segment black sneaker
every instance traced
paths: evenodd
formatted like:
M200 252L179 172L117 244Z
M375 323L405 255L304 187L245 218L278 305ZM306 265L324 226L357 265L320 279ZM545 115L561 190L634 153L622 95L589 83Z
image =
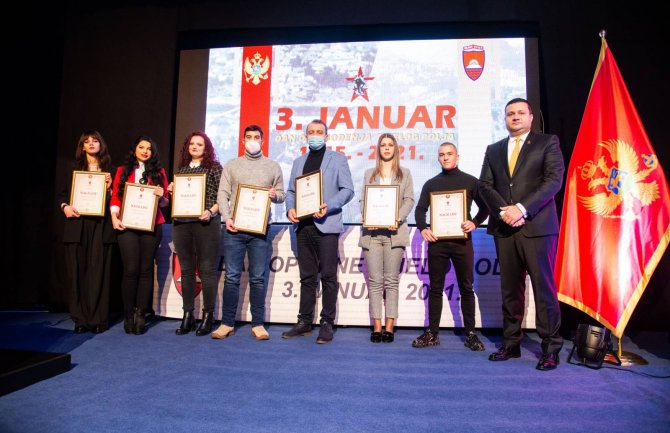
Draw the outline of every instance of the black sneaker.
M312 324L305 321L299 320L296 325L295 325L288 331L282 333L282 338L286 339L293 338L299 336L307 336L311 334L312 330Z
M324 321L321 324L319 333L317 338L316 343L320 344L324 344L332 341L333 337L333 326L330 322Z
M439 335L428 330L418 337L412 342L412 347L418 348L422 348L434 346L439 346L440 344Z
M473 351L484 351L485 347L478 337L474 330L467 333L466 339L463 345Z

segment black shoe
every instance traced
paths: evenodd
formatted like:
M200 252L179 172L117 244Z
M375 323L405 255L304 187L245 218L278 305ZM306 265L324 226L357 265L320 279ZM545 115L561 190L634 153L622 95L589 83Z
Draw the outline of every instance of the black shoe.
M485 347L478 337L475 331L469 331L467 335L466 339L463 345L473 351L484 351Z
M312 324L302 320L299 320L296 325L295 325L288 331L282 333L282 338L286 339L293 338L299 336L306 336L311 335L312 331Z
M535 368L542 371L546 371L556 369L560 361L559 352L553 352L551 353L543 353L538 362Z
M88 332L88 328L86 326L82 325L75 325L74 329L74 333L79 334L85 333Z
M133 332L134 326L134 313L130 312L132 313L125 313L124 318L124 330L126 334L129 334Z
M373 343L380 343L382 340L382 333L380 332L376 332L372 331L370 337L370 341Z
M92 332L96 334L99 334L104 332L109 328L105 325L97 325L92 328Z
M418 337L412 342L412 347L418 348L422 348L434 346L439 346L440 344L439 335L428 330Z
M327 321L322 321L320 326L320 330L317 338L315 343L322 344L329 343L333 338L333 324Z
M195 332L196 336L204 336L210 334L212 330L214 319L212 312L203 312L203 316L200 324Z
M517 346L509 346L511 347L504 346L500 347L497 351L489 355L489 361L505 361L511 358L520 358L521 354L520 353L520 348L517 344Z
M134 320L133 333L136 335L142 335L145 331L146 322L145 321L145 314L144 310L142 310L136 307L135 309Z
M390 343L394 341L394 334L393 332L383 331L382 334L381 339L383 343Z
M187 334L192 331L195 327L195 319L192 311L187 311L183 313L183 318L179 327L175 331L177 335L183 335Z

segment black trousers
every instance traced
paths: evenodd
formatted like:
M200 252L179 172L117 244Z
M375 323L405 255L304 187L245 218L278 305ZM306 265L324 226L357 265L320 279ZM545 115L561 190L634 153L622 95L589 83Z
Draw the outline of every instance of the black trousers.
M69 309L72 320L75 324L89 327L102 326L108 326L108 321L110 301L110 282L112 251L112 244L106 244L103 240L103 223L101 218L82 217L82 230L80 243L66 243L66 262L68 267L69 285Z
M297 248L300 279L300 296L299 319L310 323L313 321L320 273L322 289L322 300L321 321L333 323L336 315L337 296L339 290L337 276L339 234L322 234L313 224L298 229L297 236Z
M172 237L181 269L181 283L184 312L193 312L196 293L196 265L202 283L203 303L203 311L212 313L214 310L215 298L218 286L218 276L217 269L220 235L221 237L221 218L218 214L207 223L199 221L189 222L182 222L174 221L172 231Z
M122 295L124 314L130 314L137 308L144 312L150 304L154 286L154 264L155 254L162 238L162 225L156 225L154 232L146 232L128 229L118 232L117 239L123 264Z
M460 297L460 304L465 332L475 331L475 297L473 286L474 253L471 239L440 240L428 244L428 261L430 285L430 290L428 302L429 328L431 332L439 333L440 320L442 312L445 283L445 278L451 262L455 270Z
M519 345L523 337L522 326L525 310L525 287L526 272L530 276L536 311L536 329L542 340L542 353L556 352L562 348L563 340L559 333L561 324L561 316L554 276L557 242L557 235L534 237L525 237L520 232L508 237L495 237L497 255L500 262L504 345L509 346Z

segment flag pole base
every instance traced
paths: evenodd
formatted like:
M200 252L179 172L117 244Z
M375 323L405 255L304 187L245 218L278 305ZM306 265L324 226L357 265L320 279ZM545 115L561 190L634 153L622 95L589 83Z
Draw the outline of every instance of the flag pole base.
M618 354L614 354L613 352L608 353L613 356L618 361L618 365L622 366L626 366L647 365L648 361L641 356L635 353L627 351L623 351L622 346L622 338L620 338L618 344ZM604 362L608 362L607 355Z
M608 354L605 358L605 362L611 363L623 366L648 365L648 361L639 355L628 351L624 351L618 356L615 354ZM614 358L611 360L607 358Z

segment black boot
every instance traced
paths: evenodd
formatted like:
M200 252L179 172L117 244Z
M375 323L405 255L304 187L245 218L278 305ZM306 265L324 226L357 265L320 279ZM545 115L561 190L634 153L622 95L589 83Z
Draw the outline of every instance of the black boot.
M132 312L125 312L124 315L124 330L126 334L129 334L133 332L134 326L134 313Z
M195 319L192 311L185 311L179 328L175 331L177 335L183 335L188 333L192 331L195 327Z
M133 333L136 335L142 335L145 331L145 311L136 307L135 309L134 322Z
M212 330L214 319L212 312L203 312L202 320L196 332L196 336L201 336L208 335Z

